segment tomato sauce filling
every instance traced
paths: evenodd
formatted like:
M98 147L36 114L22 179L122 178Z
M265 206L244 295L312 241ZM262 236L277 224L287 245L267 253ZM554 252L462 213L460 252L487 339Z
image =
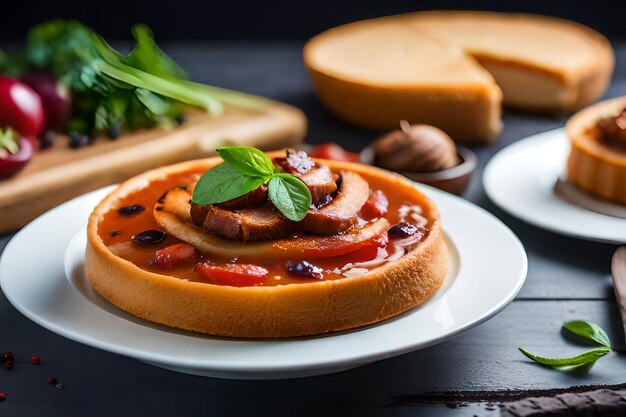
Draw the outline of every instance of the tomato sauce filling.
M153 181L145 188L136 191L119 200L103 217L98 227L98 233L106 246L116 255L147 271L190 281L239 286L269 286L334 280L361 275L384 264L387 258L391 261L403 255L406 249L395 244L397 240L389 233L390 238L385 236L350 253L342 255L308 260L305 264L297 264L302 260L255 260L238 257L235 252L228 259L209 254L202 254L189 248L183 241L165 233L165 238L155 243L143 245L135 242L132 237L148 231L165 232L153 217L153 207L162 195L172 188L193 186L203 172L190 171L170 175L166 178ZM403 222L423 227L426 233L429 228L428 219L433 217L420 203L419 197L404 187L395 187L387 181L364 174L360 174L375 192L382 192L388 201L385 217L392 226ZM145 210L118 210L131 206L144 206ZM211 279L211 273L218 269L225 272L219 274L218 279ZM364 207L361 214L371 214L372 207ZM258 269L267 271L266 277L262 277Z

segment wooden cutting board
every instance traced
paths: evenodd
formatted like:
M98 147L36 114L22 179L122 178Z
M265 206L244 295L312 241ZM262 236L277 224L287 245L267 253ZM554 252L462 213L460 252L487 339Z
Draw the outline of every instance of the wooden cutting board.
M263 99L263 104L256 110L228 108L220 115L212 116L198 111L186 115L186 122L179 127L171 129L153 129L124 134L116 140L100 137L96 138L93 144L79 149L69 149L67 138L56 138L54 147L38 152L22 171L8 179L0 180L0 234L18 229L46 211L80 194L111 184L120 182L149 169L186 160L201 158L215 154L214 148L226 144L243 144L267 150L295 145L303 140L306 130L306 118L300 110L278 102Z

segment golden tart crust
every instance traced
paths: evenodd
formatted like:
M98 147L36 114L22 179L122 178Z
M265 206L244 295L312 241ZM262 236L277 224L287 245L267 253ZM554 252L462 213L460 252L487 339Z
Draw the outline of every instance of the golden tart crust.
M581 189L594 196L614 203L626 205L626 150L620 151L609 147L598 138L598 130L594 128L597 122L601 118L615 115L626 107L626 97L621 97L597 103L579 112L570 119L566 126L566 131L571 143L571 151L567 162L566 179Z
M187 281L167 275L149 272L113 254L104 244L98 233L99 222L121 197L144 187L150 182L177 172L206 169L222 160L213 158L187 162L150 171L126 181L104 199L91 214L88 225L88 242L85 260L85 273L93 288L109 302L132 314L147 320L169 326L213 335L243 338L276 338L312 335L341 331L380 322L424 303L441 287L448 270L448 256L437 208L409 182L400 176L378 169L356 164L325 161L333 170L345 169L386 179L392 187L410 187L419 197L426 212L431 213L429 233L418 245L399 259L385 264L361 276L325 281L276 286L234 287Z

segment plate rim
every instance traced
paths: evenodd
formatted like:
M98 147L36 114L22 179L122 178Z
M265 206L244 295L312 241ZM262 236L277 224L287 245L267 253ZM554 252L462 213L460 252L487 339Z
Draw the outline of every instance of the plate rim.
M483 170L482 181L485 192L490 201L506 213L532 226L560 235L587 241L618 245L626 243L626 238L620 241L613 238L589 234L590 233L581 233L560 227L546 219L545 221L537 220L538 217L516 210L499 196L499 192L494 190L493 180L500 171L497 171L498 165L503 158L507 158L516 151L518 146L522 147L529 146L529 142L544 142L540 145L552 144L554 142L563 142L563 146L567 146L567 140L564 127L561 127L534 134L519 140L505 147L497 152L488 162ZM583 219L598 218L613 218L610 216L584 209L565 201L553 194L550 201L559 201L580 211L580 215ZM615 218L616 221L624 221L624 219ZM542 148L536 147L535 151L537 152ZM553 178L556 184L557 177Z
M255 373L270 374L282 379L284 373L315 374L307 371L320 369L322 373L331 373L336 368L351 366L355 367L437 344L480 324L492 317L508 305L520 291L526 278L528 270L528 259L524 248L518 237L500 220L483 208L458 197L450 195L439 190L419 184L420 189L424 190L429 197L435 199L446 199L467 209L475 210L487 218L506 236L517 249L516 256L520 255L521 267L516 277L510 279L512 284L507 294L476 317L466 321L460 326L452 331L443 332L437 337L432 338L425 342L419 341L394 347L395 348L348 357L330 362L313 362L304 364L300 363L295 365L289 364L279 367L274 364L270 364L253 367L245 363L239 365L231 363L224 364L214 363L208 365L200 363L193 359L175 357L168 357L139 350L135 347L111 343L80 331L68 330L62 325L44 319L15 300L5 290L5 280L3 271L8 268L6 254L11 252L14 245L33 228L53 213L78 203L82 199L86 199L99 193L103 196L115 186L104 187L73 199L51 210L26 226L8 242L0 262L0 286L13 306L32 321L62 336L86 345L143 361L159 366L160 364L171 367L213 371L220 373L247 374L238 376L227 376L231 378L246 378ZM64 248L64 254L75 235L75 230ZM64 265L64 259L56 260ZM271 342L280 344L280 340ZM378 326L385 326L386 321ZM94 308L102 309L94 304ZM333 337L333 335L321 337Z

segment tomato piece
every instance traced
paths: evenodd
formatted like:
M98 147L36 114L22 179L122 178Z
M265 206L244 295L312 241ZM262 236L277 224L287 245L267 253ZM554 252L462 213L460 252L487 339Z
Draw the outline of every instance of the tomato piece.
M388 210L389 202L387 198L384 193L380 190L370 190L369 196L365 203L361 209L361 213L363 217L367 219L380 218L386 214Z
M315 146L309 154L310 157L317 158L333 160L337 161L350 162L359 162L361 156L357 153L347 151L343 148L335 143L328 143Z
M332 257L355 253L359 250L363 249L367 247L372 248L376 248L385 246L389 240L387 233L383 232L367 240L359 241L354 241L347 239L341 239L341 234L337 239L333 236L321 238L319 242L319 247L315 249L311 249L304 252L304 256L311 256L312 258L323 257Z
M0 138L0 178L6 178L20 171L32 157L34 152L33 143L28 139L22 136L20 137L6 137ZM11 141L12 145L10 148L3 145L3 140ZM0 135L11 135L11 132L7 132L0 130ZM15 146L17 150L13 149Z
M164 269L170 269L174 266L195 259L197 254L195 247L186 243L176 243L157 251L155 258L157 266Z
M279 240L272 244L272 251L276 253L271 255L276 258L279 257L283 258L287 257L291 260L308 260L312 259L334 257L353 252L365 246L371 245L384 246L388 241L387 230L389 227L389 223L384 217L359 228L352 229L344 233L326 236L310 235Z
M196 266L196 270L199 272L211 283L219 285L225 285L237 287L241 287L258 285L264 282L270 272L261 266L249 264L227 264L222 266L218 266L207 263L201 263Z
M5 76L0 75L0 107L2 110L0 113L0 128L11 127L26 137L37 138L42 132L44 127L45 117L42 102L39 96L32 88L21 82Z
M379 248L384 245L372 244L374 245L368 245L356 250L344 256L349 257L349 259L347 262L364 262L369 261L373 259L377 256Z

